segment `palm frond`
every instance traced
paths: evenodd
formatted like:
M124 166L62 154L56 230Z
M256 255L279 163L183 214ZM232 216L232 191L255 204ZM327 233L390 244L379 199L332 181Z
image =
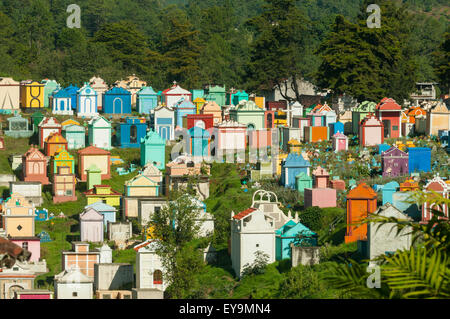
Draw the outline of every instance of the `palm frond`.
M324 278L331 286L338 289L342 289L344 293L349 294L354 297L365 298L380 298L387 297L383 294L384 290L373 288L368 288L367 281L369 274L366 270L367 265L359 263L351 259L349 259L340 264L333 264L331 268Z
M382 268L382 277L393 291L401 292L402 298L446 298L450 297L449 262L447 255L442 253L442 249L434 249L430 250L423 247L419 248L412 248L409 250L399 251L392 256L384 256L387 262Z

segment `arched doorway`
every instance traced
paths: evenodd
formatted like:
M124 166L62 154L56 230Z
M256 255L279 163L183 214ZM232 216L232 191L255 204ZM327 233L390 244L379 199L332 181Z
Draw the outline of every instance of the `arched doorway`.
M155 270L153 274L153 284L156 285L161 285L163 283L162 272L161 270Z
M40 174L40 163L33 163L32 171L31 174Z
M273 122L273 118L272 113L268 113L267 118L267 128L272 128Z
M115 98L113 102L113 113L118 114L122 114L123 112L123 103L121 98Z
M90 98L86 98L85 101L85 113L89 113L93 112L92 100Z
M7 299L14 299L15 297L15 292L24 290L24 287L23 287L19 285L14 285L10 287L9 286Z
M391 121L389 120L382 120L384 127L384 136L385 138L389 138L390 137L391 129L390 125Z

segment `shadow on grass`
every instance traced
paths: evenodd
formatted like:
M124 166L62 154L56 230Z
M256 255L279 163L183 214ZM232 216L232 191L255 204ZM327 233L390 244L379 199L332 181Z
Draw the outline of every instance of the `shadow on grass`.
M81 241L80 236L78 235L66 235L66 241L70 243L72 242Z
M2 193L2 198L5 199L10 197L10 189L8 188L9 189L4 189Z
M330 243L336 246L344 242L345 238L346 229L345 225L343 226L341 226L341 228L332 234L331 235L329 238Z
M284 259L279 261L277 267L276 265L277 270L281 273L285 273L289 272L292 267L292 264L291 259Z
M236 277L235 272L232 267L231 259L226 248L222 249L217 251L217 257L216 262L213 263L212 266L224 269L226 271L231 275L229 276Z
M29 145L39 145L39 137L37 133L34 133L29 139Z

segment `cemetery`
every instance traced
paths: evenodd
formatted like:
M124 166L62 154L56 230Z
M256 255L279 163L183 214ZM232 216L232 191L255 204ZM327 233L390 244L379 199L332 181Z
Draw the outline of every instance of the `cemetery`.
M278 68L256 61L247 76L265 78L264 83L233 80L237 88L215 78L217 70L200 73L195 81L190 78L196 71L185 65L171 70L164 63L150 70L156 74L160 68L168 68L163 80L151 75L147 65L157 58L173 61L170 50L165 56L134 43L126 48L136 53L136 60L129 64L121 60L126 54L117 48L104 46L117 54L114 66L83 72L83 79L75 73L70 81L62 74L51 79L23 78L3 72L0 76L0 299L263 299L304 298L327 299L378 298L428 296L426 292L406 289L410 295L389 286L389 295L364 289L360 296L354 291L347 292L335 285L338 274L369 276L357 272L369 266L380 266L384 272L394 259L441 247L444 260L448 245L450 174L450 97L442 83L415 83L417 92L409 91L401 84L386 88L372 82L373 88L365 90L353 82L353 87L335 87L350 76L338 80L297 78L298 73L282 79L273 75ZM443 290L431 295L442 299L450 281L442 274ZM330 39L318 56L329 54ZM345 72L324 64L331 74ZM436 276L449 269L447 263L436 271ZM131 39L147 39L130 30ZM283 73L299 66L284 66ZM241 41L255 41L250 34ZM293 10L291 1L281 0ZM285 54L274 47L274 55ZM148 50L145 60L139 52ZM209 55L219 59L214 52L205 51ZM426 95L431 85L433 97ZM119 74L116 68L129 68ZM339 65L345 62L333 56Z

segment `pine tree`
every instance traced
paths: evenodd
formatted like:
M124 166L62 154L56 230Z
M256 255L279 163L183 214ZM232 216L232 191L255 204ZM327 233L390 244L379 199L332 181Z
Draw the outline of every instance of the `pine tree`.
M150 77L156 74L160 64L161 58L159 54L149 49L149 46L145 35L137 29L135 25L129 22L122 21L115 23L107 24L95 34L93 41L104 45L108 51L108 55L112 58L115 63L119 63L126 74L136 73L143 77Z
M177 81L188 87L194 88L200 86L200 70L199 59L202 48L199 38L199 31L194 29L185 13L181 10L174 7L170 7L162 19L166 21L167 27L162 36L162 44L163 56L167 63L167 82Z
M444 40L437 51L434 54L434 66L435 72L438 77L440 82L440 86L448 91L450 88L450 31L445 34Z
M359 100L379 100L384 97L391 97L401 102L405 99L409 98L409 94L413 91L416 78L416 66L411 56L409 43L410 35L408 27L410 17L403 7L399 7L387 1L378 1L381 8L381 28L368 28L366 22L368 15L365 11L367 6L363 4L358 24L354 24L347 21L341 15L336 18L332 31L321 45L317 53L322 57L322 62L315 76L320 87L330 89L336 94L346 93L355 97Z
M297 86L297 82L307 71L304 64L303 56L308 27L308 20L304 15L295 5L295 0L267 0L267 4L263 6L263 10L262 14L248 21L248 26L255 32L255 38L251 45L251 60L249 67L250 88L258 91L265 90L272 90L275 86L279 89L284 98L290 100L299 99L300 94ZM295 98L288 96L282 88L286 80L290 80L292 84L292 88L295 93Z

